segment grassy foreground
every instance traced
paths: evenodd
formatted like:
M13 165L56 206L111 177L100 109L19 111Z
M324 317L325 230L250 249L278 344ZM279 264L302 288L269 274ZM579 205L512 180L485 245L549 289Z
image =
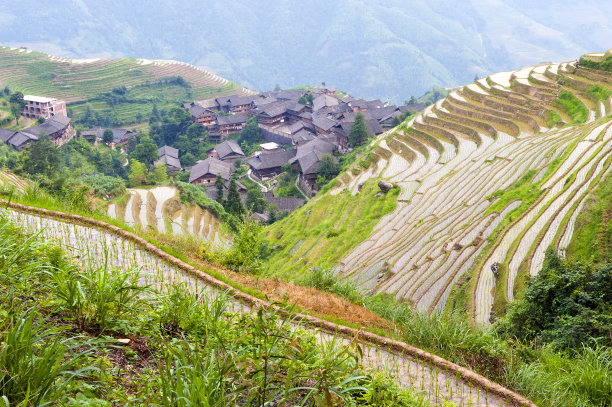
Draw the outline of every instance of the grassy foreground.
M0 219L0 383L1 403L6 406L83 405L108 406L112 405L215 406L250 405L378 405L427 406L427 402L416 393L399 389L387 375L370 372L362 365L357 344L342 345L334 339L322 343L313 332L290 327L290 321L272 313L257 312L243 313L234 311L228 298L180 285L174 285L165 290L139 285L139 270L118 270L110 268L102 261L81 265L62 248L24 231L2 215Z

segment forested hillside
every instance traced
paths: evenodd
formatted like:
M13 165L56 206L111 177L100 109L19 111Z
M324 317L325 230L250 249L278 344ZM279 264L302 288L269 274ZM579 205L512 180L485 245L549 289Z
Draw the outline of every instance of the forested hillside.
M522 0L474 0L465 2L382 0L369 1L359 0L296 2L246 2L242 0L203 3L195 0L158 1L154 7L143 1L138 2L79 0L60 0L48 4L34 0L13 1L0 4L0 37L4 43L80 58L125 56L173 59L209 67L220 75L256 90L272 89L277 83L283 88L307 83L316 84L323 82L344 90L356 97L389 98L395 103L401 103L412 95L418 96L434 86L458 86L490 73L517 68L539 62L567 60L590 50L609 48L612 26L607 16L612 15L612 3L591 0L576 2L567 0L545 3Z

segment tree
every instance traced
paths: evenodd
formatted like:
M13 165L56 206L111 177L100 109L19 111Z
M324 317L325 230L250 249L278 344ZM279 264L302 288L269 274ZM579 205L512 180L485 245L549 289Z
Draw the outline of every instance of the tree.
M257 186L253 186L248 188L247 192L246 205L247 209L254 212L263 213L266 209L267 203L262 193L261 189Z
M239 143L241 144L245 142L250 145L256 144L262 141L260 130L258 125L257 118L254 116L249 119L242 130L240 134Z
M357 146L363 143L367 140L369 136L369 132L365 123L365 118L362 112L358 112L355 117L355 121L352 126L348 136L349 144L353 147Z
M28 156L25 165L25 170L31 174L42 174L48 177L50 177L60 169L62 165L62 158L60 152L47 135L42 135L40 139L31 146L28 151Z
M22 92L17 91L12 94L9 99L11 112L15 118L18 125L19 123L19 119L23 110L25 107L26 103L24 99L24 96Z
M140 139L140 142L136 145L135 150L131 153L130 158L134 159L138 161L147 165L150 165L151 163L159 158L158 149L157 145L153 141L149 136L145 136Z
M234 240L233 244L223 261L225 266L237 272L244 272L252 274L257 274L262 270L264 254L266 251L266 247L263 236L263 225L248 216L240 225L238 229L238 233Z
M321 163L317 172L320 175L326 179L324 180L330 180L337 176L340 171L340 165L334 157L329 154L324 154L321 159Z
M241 200L240 194L237 188L236 181L233 179L231 179L226 200L224 202L224 207L227 212L236 216L239 217L245 212L245 210Z
M106 129L103 134L102 141L107 144L112 143L114 139L113 131L110 129Z
M153 178L156 184L162 184L167 181L167 173L166 166L164 163L160 162L155 165L155 167L153 171Z
M146 179L146 166L142 163L134 159L130 159L130 172L128 178L131 186L133 187L142 185Z
M183 166L188 167L190 167L196 164L197 161L195 156L192 153L188 152L181 158L181 162Z
M218 174L215 181L216 194L215 198L217 202L222 203L224 202L224 188L225 182L221 176L222 175Z
M596 269L590 264L573 263L562 260L553 249L549 248L542 268L535 278L531 280L523 298L511 304L506 315L494 325L496 331L523 341L535 341L539 343L549 344L558 349L580 349L583 345L597 345L612 346L612 264L603 265Z
M311 93L307 93L307 94L302 96L298 99L298 103L308 106L312 107L313 105L314 95Z

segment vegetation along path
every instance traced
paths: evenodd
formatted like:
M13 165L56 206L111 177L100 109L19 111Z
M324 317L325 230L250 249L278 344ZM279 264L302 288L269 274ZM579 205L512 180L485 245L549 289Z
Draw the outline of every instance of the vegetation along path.
M395 376L402 386L420 389L434 404L451 400L458 405L473 406L499 406L522 405L535 406L529 400L469 370L434 355L401 342L301 314L288 314L286 310L239 291L154 246L137 235L101 221L80 216L10 203L10 217L29 230L41 230L46 239L55 239L84 263L102 264L125 269L142 269L142 284L148 284L160 289L182 282L211 295L224 291L234 298L234 308L247 312L261 308L275 311L284 314L293 319L293 324L297 327L318 330L321 346L360 345L364 365L376 370L385 370Z

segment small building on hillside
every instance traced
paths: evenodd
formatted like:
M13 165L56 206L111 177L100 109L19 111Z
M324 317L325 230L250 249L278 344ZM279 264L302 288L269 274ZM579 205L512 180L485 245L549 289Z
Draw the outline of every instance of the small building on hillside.
M329 107L338 105L339 104L339 100L335 97L324 94L321 94L321 95L313 99L313 111L318 111L325 107Z
M130 137L136 134L134 131L128 129L116 128L110 128L113 134L113 141L107 144L112 147L120 143L124 148L128 142ZM98 141L102 141L104 133L108 128L96 127L89 130L85 130L81 132L81 136L91 143Z
M258 116L258 123L265 125L275 125L284 122L286 118L287 108L292 102L283 101L285 102L278 102L269 104L260 109Z
M232 140L226 140L213 148L207 151L207 157L211 158L215 158L219 160L228 162L232 163L239 159L245 158L245 154L243 152L241 148L236 141Z
M331 133L332 129L337 123L336 121L328 118L329 117L318 115L314 115L312 122L317 134L327 135Z
M239 96L233 95L235 96L230 96L229 101L229 111L234 114L245 113L251 113L255 106L254 101L257 96Z
M269 205L275 205L279 212L288 212L290 213L294 211L304 204L305 200L301 198L293 197L277 197L271 192L264 192L263 194L264 198Z
M245 113L233 115L223 116L217 116L217 122L214 130L209 133L209 137L211 141L216 142L221 142L224 137L230 134L237 133L241 131L248 120L250 116Z
M203 107L193 102L187 105L187 109L191 115L193 122L198 123L207 127L216 125L217 113L211 109Z
M30 95L24 95L25 106L22 115L25 117L37 119L41 117L47 119L56 116L67 116L66 102L53 98Z
M71 120L66 116L52 116L43 123L37 126L19 131L4 130L1 135L3 141L20 151L32 143L38 141L42 136L47 135L56 146L60 146L64 144L74 137L76 132L70 125Z
M160 157L157 161L153 162L155 166L159 163L163 163L166 167L168 172L178 172L182 170L181 164L179 158L179 150L175 148L165 145L158 149L158 153Z
M214 184L214 183L218 174L225 180L228 181L233 171L233 165L229 163L221 161L215 158L208 158L205 160L201 161L191 168L189 183L196 185L203 184Z
M320 139L316 139L298 147L296 156L290 160L293 168L300 172L300 177L304 179L309 185L311 188L315 184L323 155L331 155L336 148L335 145L327 141Z
M277 175L282 172L282 166L286 164L295 156L296 152L295 148L290 150L283 150L266 153L261 153L247 161L254 175L261 179Z

